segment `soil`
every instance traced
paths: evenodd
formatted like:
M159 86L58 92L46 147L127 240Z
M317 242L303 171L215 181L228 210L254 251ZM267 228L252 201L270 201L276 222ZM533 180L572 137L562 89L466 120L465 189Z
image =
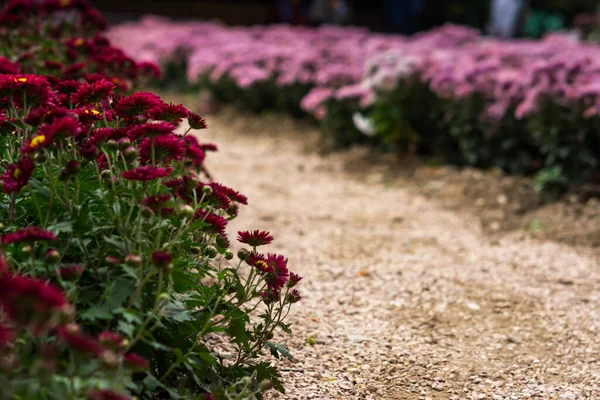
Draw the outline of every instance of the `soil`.
M248 195L250 203L232 224L231 235L238 229L266 229L277 237L270 250L288 255L290 268L305 277L300 286L304 297L290 316L295 334L275 336L293 352L295 361L277 361L285 379L286 394L270 393L268 399L466 399L600 399L600 272L599 203L594 199L583 202L573 192L557 203L545 205L532 189L531 181L493 171L425 166L420 160L403 160L362 148L322 152L323 140L314 125L275 115L257 117L226 109L207 117L209 129L200 133L201 139L217 143L221 151L209 157L208 166L217 180Z

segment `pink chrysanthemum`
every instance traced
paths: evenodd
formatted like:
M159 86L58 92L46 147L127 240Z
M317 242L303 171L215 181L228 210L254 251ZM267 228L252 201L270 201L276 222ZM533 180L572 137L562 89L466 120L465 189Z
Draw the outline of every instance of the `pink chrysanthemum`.
M122 177L128 180L137 181L145 181L157 179L162 178L169 176L172 172L172 168L168 168L148 166L141 166L122 173Z
M49 231L36 227L28 227L26 228L22 228L15 232L9 233L3 236L1 240L2 244L6 244L22 242L49 241L54 241L59 238L53 233Z
M242 243L248 244L253 247L271 244L274 238L269 232L263 231L255 230L253 231L239 231L237 240Z
M4 193L19 193L28 183L34 169L35 169L35 165L33 161L27 158L19 160L16 164L9 164L9 165L5 173L0 178L2 180Z

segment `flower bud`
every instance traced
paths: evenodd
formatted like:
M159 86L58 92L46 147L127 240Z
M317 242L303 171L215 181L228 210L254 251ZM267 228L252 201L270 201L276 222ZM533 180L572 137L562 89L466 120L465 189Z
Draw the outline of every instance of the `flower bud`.
M192 207L189 205L184 205L179 208L179 215L185 218L189 218L193 217L195 212L193 207Z
M160 270L166 273L170 273L172 270L172 256L169 252L163 251L155 251L152 255L152 262L155 267Z
M205 186L203 187L202 188L202 192L207 196L208 196L212 195L213 191L213 189L209 186Z
M130 254L125 257L125 264L131 267L138 267L142 265L142 260L141 256L133 254Z
M100 354L100 358L103 363L110 368L117 368L119 364L120 360L119 356L114 352L111 350L105 350Z
M186 189L191 190L192 190L196 189L199 183L199 181L197 177L193 175L189 175L184 178L184 181Z
M201 248L197 246L192 246L194 247L190 247L190 252L194 254L200 254L201 252Z
M111 139L106 142L106 144L108 149L112 150L116 150L118 149L118 145L116 141L113 139Z
M229 250L227 250L223 255L226 260L232 260L234 257L234 253Z
M239 259L247 262L250 258L250 254L248 250L244 249L240 249L237 254L237 255Z
M133 161L137 159L139 155L139 151L135 148L131 146L130 146L123 151L124 158L128 161Z
M60 268L59 273L62 279L69 281L75 281L79 279L83 274L85 270L86 269L82 266L75 265L71 266L68 266Z
M101 173L101 177L104 179L110 179L112 176L112 172L109 170L102 170Z
M111 267L116 267L120 265L121 263L121 261L119 257L113 256L107 256L105 259L106 264Z
M61 172L59 179L62 181L66 181L67 180L72 176L78 174L81 170L81 166L79 162L74 160L68 162Z
M123 138L118 141L118 146L119 150L125 150L131 146L131 140L128 138Z
M212 246L206 246L203 253L206 257L210 258L214 258L216 257L218 253L216 248Z
M38 152L34 157L34 158L37 163L43 163L47 160L47 156L45 152Z
M5 224L0 222L0 231L3 231L5 228Z
M270 380L264 380L260 383L259 388L262 391L267 391L273 388L273 382Z
M27 255L31 254L33 250L31 245L26 245L24 247L23 245L22 252L23 254Z
M44 258L47 264L54 264L61 260L61 255L58 250L54 249L50 249L45 253Z

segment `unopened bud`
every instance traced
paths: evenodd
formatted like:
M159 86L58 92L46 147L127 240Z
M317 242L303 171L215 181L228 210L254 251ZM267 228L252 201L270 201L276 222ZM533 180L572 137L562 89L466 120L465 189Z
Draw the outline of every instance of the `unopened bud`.
M261 391L267 391L273 388L273 382L270 380L264 380L260 383L259 387Z
M237 254L237 255L240 260L247 261L250 259L250 254L248 250L244 249L240 249Z
M58 250L54 249L50 249L45 253L44 257L45 261L49 264L54 264L61 260L61 256Z
M142 265L142 260L141 256L132 254L130 254L125 257L125 262L128 266L133 267L138 267Z
M213 193L213 189L209 186L204 186L203 188L202 186L202 191L205 195L209 196Z
M123 155L126 160L129 161L133 161L137 159L139 155L139 151L135 148L131 146L130 146L123 151Z
M118 141L118 147L120 150L124 150L131 146L131 140L128 138L123 138Z
M194 208L189 205L184 205L179 208L179 213L182 217L186 218L190 218L194 216L195 210L194 212Z
M31 254L33 250L31 245L24 245L22 249L22 253L27 255Z
M205 247L203 254L207 257L209 258L213 258L217 256L218 253L216 248L212 246L209 246Z
M116 141L112 139L111 139L106 142L107 148L111 150L115 150L118 149L118 145Z
M234 257L234 253L229 250L228 250L222 255L224 256L226 260L232 260Z

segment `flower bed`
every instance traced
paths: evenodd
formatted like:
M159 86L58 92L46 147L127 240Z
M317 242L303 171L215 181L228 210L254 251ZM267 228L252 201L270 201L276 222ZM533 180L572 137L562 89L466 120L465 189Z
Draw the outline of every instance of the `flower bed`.
M239 206L247 204L247 197L207 178L204 163L206 153L217 149L198 140L193 132L207 127L204 119L180 105L166 103L153 93L127 91L147 73L157 74L154 64L136 63L108 42L98 31L103 25L100 15L83 0L11 1L0 15L0 33L5 41L0 78L0 119L3 199L0 208L0 324L0 399L58 399L203 398L260 398L262 392L272 387L283 390L278 371L260 356L265 349L275 356L290 356L285 347L271 342L275 328L290 332L284 320L292 305L301 299L296 287L301 278L289 271L285 256L257 251L274 240L271 235L261 231L240 232L237 240L245 246L235 257L225 230L229 221L237 216ZM207 336L225 336L231 355L218 353L205 341Z
M376 34L357 28L295 28L287 26L232 28L205 22L176 23L154 17L148 17L137 23L128 23L113 29L109 35L135 59L158 62L168 69L167 83L174 84L168 76L178 77L178 87L208 88L218 100L230 102L255 111L270 109L301 115L303 110L314 116L337 143L343 146L358 142L382 143L387 147L432 154L452 163L501 168L512 173L537 174L540 187L558 188L567 183L597 180L599 160L597 129L600 107L598 81L600 77L600 53L597 45L579 43L564 35L551 36L542 41L521 40L505 42L483 37L475 30L457 26L447 26L411 37Z

